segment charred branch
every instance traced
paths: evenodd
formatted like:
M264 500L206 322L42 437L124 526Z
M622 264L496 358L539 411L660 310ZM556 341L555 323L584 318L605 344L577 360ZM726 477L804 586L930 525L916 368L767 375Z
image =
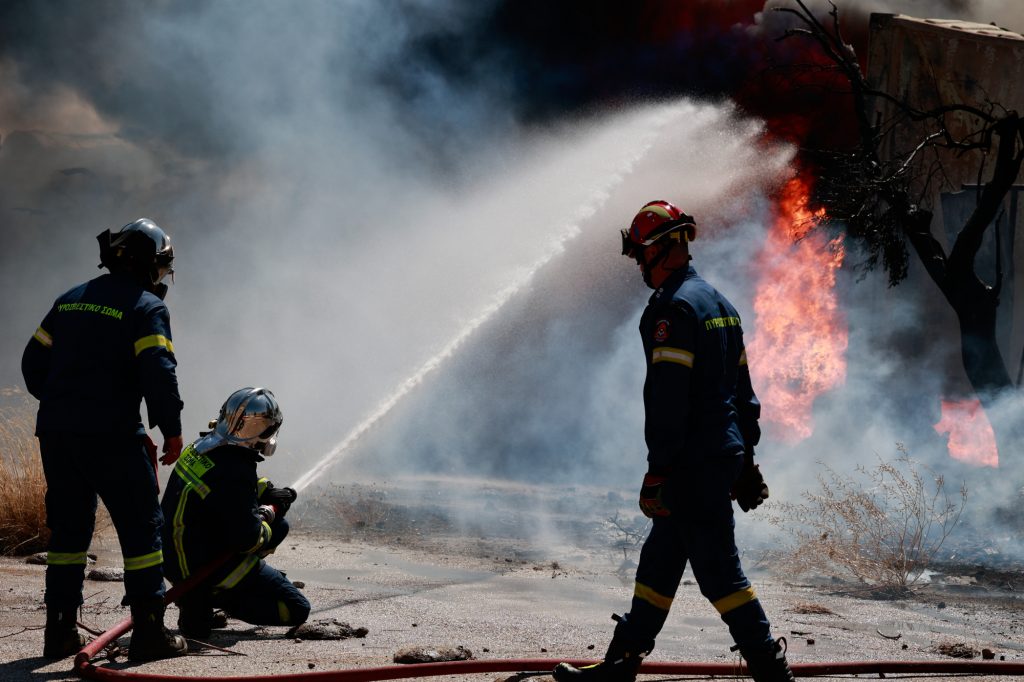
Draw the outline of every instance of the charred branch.
M974 264L987 229L994 222L1024 163L1024 126L1018 113L991 102L979 106L965 102L944 102L932 108L922 108L870 86L851 47L841 37L838 8L831 1L830 22L823 22L810 11L803 0L795 0L797 7L781 7L774 10L797 18L799 25L784 32L778 40L801 39L814 41L823 56L846 78L858 127L856 145L850 150L804 151L819 169L814 198L833 221L841 223L850 237L861 241L867 249L866 268L871 269L880 263L888 274L890 286L898 284L908 275L909 245L956 314L960 325L963 364L969 380L983 402L999 390L1015 386L1005 367L996 339L996 321L1003 270L997 269L994 287L980 279ZM983 160L995 156L991 177L983 184L984 163L979 164L979 190L972 213L958 232L948 253L932 232L932 213L921 206L932 182L947 179L939 155L928 170L924 153L934 150L962 158L969 153L980 153ZM882 142L908 130L915 132L903 149L882 154ZM886 121L869 119L872 102L885 102L895 114Z

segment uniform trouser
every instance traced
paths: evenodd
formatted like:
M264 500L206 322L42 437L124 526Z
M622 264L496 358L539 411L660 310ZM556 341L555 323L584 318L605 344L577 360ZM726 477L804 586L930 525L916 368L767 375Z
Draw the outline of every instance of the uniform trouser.
M81 604L87 553L93 534L98 497L103 500L116 530L124 561L125 605L164 595L161 542L162 513L159 505L157 479L142 437L135 435L94 435L49 433L39 435L41 456L47 487L46 498L47 525L51 532L48 545L45 604L59 608L75 608Z
M772 644L769 622L741 566L734 536L735 523L729 491L743 464L741 455L710 458L688 470L674 472L668 493L671 514L666 517L655 517L651 531L642 548L637 569L635 588L630 611L615 633L629 640L651 645L664 624L688 560L702 594L715 606L741 650L754 650Z
M297 625L305 622L310 612L310 604L303 594L279 571L271 566L258 555L246 555L238 559L233 559L210 579L177 601L182 610L195 609L204 613L213 608L221 608L231 617L256 625ZM274 550L287 536L289 527L285 518L278 518L271 525L271 540L263 553Z

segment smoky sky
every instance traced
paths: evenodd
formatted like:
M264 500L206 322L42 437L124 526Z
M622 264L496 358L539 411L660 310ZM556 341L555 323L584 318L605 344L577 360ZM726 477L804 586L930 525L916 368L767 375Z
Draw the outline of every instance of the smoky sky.
M765 75L813 60L809 42L801 39L778 40L794 19L771 8L786 3L745 0L680 2L652 0L637 3L529 0L476 3L429 3L395 0L370 5L312 0L304 3L167 1L140 4L115 0L90 2L14 0L0 7L0 56L14 61L24 82L41 92L66 84L82 94L104 116L118 123L121 137L164 144L188 156L217 159L245 154L265 142L250 125L238 125L238 116L261 120L260 136L295 119L370 109L374 91L389 92L397 104L394 115L416 140L391 151L423 162L445 156L441 142L454 135L469 140L503 133L502 115L524 122L543 122L631 101L685 96L738 99L751 114L780 120L807 108L809 100L788 88L786 76L772 80L772 90L764 90ZM878 10L974 18L1017 19L1000 3L958 1L857 2L839 3L846 39L862 52L869 11ZM306 62L310 73L345 73L304 83L300 75ZM835 134L835 120L817 130L818 135ZM827 3L808 2L823 19ZM226 78L237 71L248 72L254 79ZM458 92L458 106L446 99Z

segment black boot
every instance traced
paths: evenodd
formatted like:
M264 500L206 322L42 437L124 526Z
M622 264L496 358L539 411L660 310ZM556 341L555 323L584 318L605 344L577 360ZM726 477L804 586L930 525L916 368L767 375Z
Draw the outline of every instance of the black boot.
M210 636L213 625L214 612L212 606L202 601L195 601L184 598L177 603L179 612L177 623L179 632L184 636L191 639L204 640Z
M47 617L44 632L44 640L43 657L51 659L60 659L74 654L81 650L86 644L86 638L77 630L77 607L61 608L47 605Z
M188 604L183 602L178 604L179 614L177 623L179 632L185 637L190 639L203 640L209 637L214 629L222 629L227 627L228 618L225 612L221 610L214 610L209 606Z
M619 622L604 658L600 663L579 668L563 662L558 664L551 674L557 682L634 682L644 658L654 649L654 641L641 642L631 639L623 634L624 619L617 616L612 616Z
M130 605L133 622L133 633L130 641L128 659L135 661L148 661L172 657L187 652L187 645L183 637L171 633L164 626L164 607L162 599L156 598Z
M781 637L767 647L756 650L746 650L740 649L740 653L746 661L750 677L756 682L795 682L795 678L786 658L786 639Z

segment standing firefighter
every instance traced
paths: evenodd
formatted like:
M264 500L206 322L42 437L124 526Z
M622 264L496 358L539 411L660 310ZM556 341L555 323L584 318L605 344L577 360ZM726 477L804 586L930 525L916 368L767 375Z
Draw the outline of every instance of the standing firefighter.
M166 232L146 218L132 222L113 235L108 229L98 236L101 265L110 271L59 296L23 352L22 368L28 391L40 401L36 427L46 482L47 524L51 531L48 548L45 598L47 617L44 633L44 656L57 659L77 652L85 642L76 625L77 610L82 603L83 579L99 496L109 512L118 535L124 562L125 604L130 605L134 626L129 652L131 660L152 660L185 652L185 639L169 634L163 625L162 522L156 474L156 447L143 428L139 404L145 397L150 427L158 426L164 438L162 463L173 464L181 452L180 402L168 310L163 300L168 288L162 281L172 270L173 250Z
M655 290L639 323L648 367L644 391L648 471L643 480L638 504L654 523L641 551L630 613L620 616L603 662L580 669L561 662L552 673L559 682L573 680L631 682L663 626L688 560L703 595L714 605L729 628L754 680L764 682L794 679L785 657L783 640L773 641L768 620L741 567L734 538L733 497L745 512L759 505L769 494L752 456L760 434L758 423L760 407L751 386L739 317L732 305L690 267L689 242L695 238L695 220L666 201L652 201L639 211L628 230L622 230L623 254L638 261L646 285Z
M290 527L284 517L297 495L292 488L276 488L268 479L257 476L257 464L276 450L276 435L284 418L271 390L247 387L235 391L224 403L210 430L186 447L167 486L161 505L169 522L164 528L164 542L168 549L167 577L175 583L185 580L196 571L228 554L230 558L203 582L178 599L180 632L191 638L207 639L213 627L224 626L224 616L215 615L215 607L245 622L262 625L297 625L306 621L311 604L287 578L264 560L285 538Z

